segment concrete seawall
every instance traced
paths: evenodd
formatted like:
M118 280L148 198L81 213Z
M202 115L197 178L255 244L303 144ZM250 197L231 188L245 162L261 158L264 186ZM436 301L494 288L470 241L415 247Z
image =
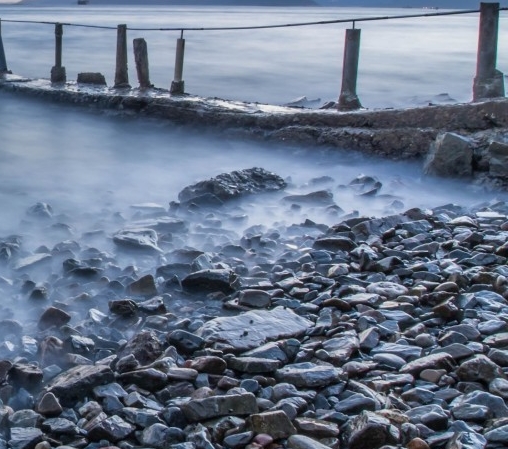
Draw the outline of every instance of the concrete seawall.
M338 112L334 109L318 110L294 108L230 101L213 98L205 98L189 95L171 96L166 89L118 89L73 83L53 85L48 80L32 80L12 75L4 75L0 81L0 90L55 102L91 107L101 110L109 110L121 114L155 117L181 125L199 126L230 135L266 141L275 141L358 150L367 153L397 159L416 159L424 157L437 136L443 132L455 132L464 136L498 134L508 131L508 100L504 98L474 103L447 105L432 105L409 109L362 110L354 112Z

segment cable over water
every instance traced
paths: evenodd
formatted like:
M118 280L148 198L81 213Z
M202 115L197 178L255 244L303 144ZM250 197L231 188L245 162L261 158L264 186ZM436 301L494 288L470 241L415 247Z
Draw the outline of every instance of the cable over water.
M385 16L363 17L322 21L304 22L280 24L275 24L248 26L214 27L164 27L154 28L132 27L127 27L127 30L136 31L221 31L254 30L292 27L313 26L346 23L352 23L354 28L356 23L362 22L400 19L433 17L479 13L481 10L475 9L473 10L466 10L439 12L433 12L416 14ZM12 19L0 19L1 22L12 23L26 23L52 25L60 24L66 26L116 30L118 27L86 24L28 20ZM501 7L498 11L507 11L508 7Z

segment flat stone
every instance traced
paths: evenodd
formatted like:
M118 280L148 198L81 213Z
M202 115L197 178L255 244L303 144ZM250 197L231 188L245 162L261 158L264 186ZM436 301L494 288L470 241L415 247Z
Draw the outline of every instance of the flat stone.
M278 382L284 382L292 384L297 387L310 388L321 387L329 385L333 383L338 383L345 380L346 376L342 370L331 365L318 365L308 362L302 362L304 363L289 364L276 371L275 377Z
M162 251L158 246L158 238L157 234L153 229L143 228L139 228L135 229L128 229L119 231L113 235L113 241L118 247L130 250L136 250L140 251L161 253Z
M419 375L423 370L428 369L444 369L448 371L452 369L455 365L453 358L449 354L445 353L438 353L425 356L410 362L403 366L400 370L401 373L409 373L415 376Z
M235 371L252 374L271 373L275 372L279 368L280 364L279 360L274 360L270 359L254 357L233 357L228 359L227 363L229 368Z
M217 418L223 416L244 416L258 413L258 408L255 396L251 393L237 394L221 396L214 396L190 401L181 405L182 410L186 418L191 422L201 421L212 418Z
M59 375L46 387L46 391L54 394L63 406L73 406L79 400L83 398L90 393L97 386L113 382L114 380L114 372L106 365L96 365L94 366L82 365L71 368Z
M185 289L193 291L204 291L211 292L220 291L227 294L232 293L235 289L234 285L237 278L236 274L232 270L226 269L206 269L194 272L186 276L182 281L182 285Z
M313 326L312 322L283 307L277 307L272 310L259 310L251 311L232 317L221 317L210 320L195 332L198 336L202 337L207 345L219 348L226 348L234 352L243 352L260 346L270 340L278 340L300 336L309 328Z

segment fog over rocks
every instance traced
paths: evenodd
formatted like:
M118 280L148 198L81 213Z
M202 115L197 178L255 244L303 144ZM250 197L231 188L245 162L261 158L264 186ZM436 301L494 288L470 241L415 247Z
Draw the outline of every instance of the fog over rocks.
M431 209L410 208L376 218L342 212L331 191L327 202L318 201L324 184L338 182L332 178L315 178L305 202L287 194L286 181L265 169L249 168L202 180L181 190L200 193L181 202L168 198L170 206L148 203L135 205L132 216L116 222L116 232L94 229L78 235L62 231L66 220L52 204L36 203L25 212L21 234L1 238L2 294L8 299L1 307L0 383L1 412L0 445L16 448L156 448L195 449L203 447L248 448L405 448L426 447L504 448L507 408L508 282L508 202L492 201L466 207L450 203ZM335 225L304 221L246 223L253 201L269 208L274 203L287 218L300 209L316 208L323 216L333 214ZM341 186L356 194L359 202L378 195L383 202L383 185L376 178L362 175ZM31 249L25 245L25 236L51 227L62 234L54 246ZM203 196L196 187L226 182L231 192L251 192L238 196ZM274 181L284 191L272 191Z

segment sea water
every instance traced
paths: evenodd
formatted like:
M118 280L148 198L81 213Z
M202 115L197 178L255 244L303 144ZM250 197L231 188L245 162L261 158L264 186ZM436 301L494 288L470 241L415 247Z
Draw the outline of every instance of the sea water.
M50 204L57 215L80 218L71 222L78 233L103 226L100 218L118 211L128 216L131 204L153 201L166 207L186 185L228 171L258 166L274 171L289 181L288 193L304 193L320 188L329 188L345 213L379 215L412 207L431 207L450 202L469 203L492 200L503 195L482 192L465 183L422 178L420 162L402 163L374 160L345 149L318 148L312 145L293 146L241 141L156 120L121 117L66 105L49 104L0 91L0 236L17 232L25 210L39 200ZM197 95L283 104L301 96L322 101L336 99L340 84L340 71L345 25L235 32L186 31L185 79L187 92ZM363 23L359 91L362 102L368 107L409 106L432 101L468 101L475 65L476 15ZM227 26L274 24L408 13L414 10L386 10L326 8L100 8L96 7L32 8L18 6L0 8L1 19L69 22L113 27L121 23L140 28ZM1 29L9 68L15 73L32 77L47 77L54 62L54 26L5 22ZM63 64L71 81L80 71L101 71L111 85L114 75L116 30L64 26ZM142 35L148 41L151 81L158 87L168 87L172 78L175 41L180 32L128 31L129 40ZM260 204L250 221L309 220L331 224L338 218L304 209L299 217L277 216L279 208ZM380 199L361 199L341 187L361 173L378 177L383 184ZM311 179L328 175L335 181L325 186L314 186ZM506 60L501 37L499 64L501 71ZM136 82L132 59L129 54L131 84ZM34 245L44 244L44 235Z

